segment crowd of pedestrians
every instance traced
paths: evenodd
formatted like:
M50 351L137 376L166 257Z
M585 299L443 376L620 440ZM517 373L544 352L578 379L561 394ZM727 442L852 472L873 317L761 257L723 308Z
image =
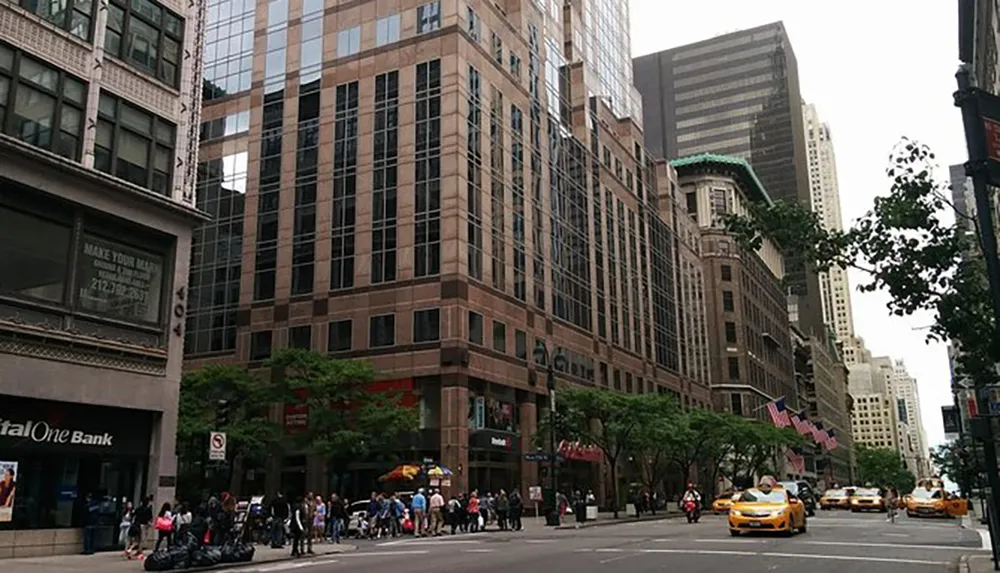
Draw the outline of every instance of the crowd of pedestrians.
M202 542L208 545L221 545L233 541L236 505L236 498L225 492L220 497L212 497L192 510L192 506L183 502L163 503L158 510L154 510L153 497L148 495L137 506L128 501L123 508L119 529L118 547L124 547L124 556L129 559L143 559L146 548L152 547L153 551L168 549L180 541L190 531ZM84 533L84 554L93 553L92 532L85 526ZM88 514L93 512L89 504Z

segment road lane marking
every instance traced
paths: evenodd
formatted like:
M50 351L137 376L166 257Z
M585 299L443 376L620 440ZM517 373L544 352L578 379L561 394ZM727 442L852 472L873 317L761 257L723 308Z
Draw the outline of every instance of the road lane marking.
M893 537L908 538L913 536L910 534L894 533L886 533L883 535L889 537Z
M836 555L826 555L774 552L737 551L723 550L664 549L642 549L628 550L613 548L606 549L589 549L577 550L577 552L618 553L651 554L674 554L755 557L770 557L800 559L814 559L839 561L860 561L940 566L951 564L947 561L939 561L908 559L867 557Z
M610 558L599 561L599 564L606 564L617 561L630 558L637 557L641 553L634 553L630 554L625 554Z
M479 548L481 549L469 549L463 551L466 553L491 553L495 551L494 549L485 549Z
M530 544L541 544L552 543L556 541L557 540L547 539L527 539L523 542Z
M988 530L980 529L976 529L979 535L981 540L981 550L991 550L991 542L990 535Z
M805 541L804 544L812 545L831 546L853 546L864 547L887 548L912 549L943 550L964 551L962 552L975 551L981 551L984 549L966 546L932 545L906 544L882 543L850 542L822 541Z
M426 550L403 550L401 551L376 551L368 552L346 553L340 554L338 557L344 558L349 557L355 558L362 557L399 556L412 555L425 555L430 552Z
M474 545L483 543L479 540L446 540L411 540L404 543L395 544L402 547L417 546L444 545Z

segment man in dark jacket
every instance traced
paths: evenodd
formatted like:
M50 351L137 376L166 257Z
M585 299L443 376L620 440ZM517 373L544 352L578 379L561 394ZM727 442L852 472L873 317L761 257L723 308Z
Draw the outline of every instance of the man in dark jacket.
M518 489L513 489L508 499L510 518L510 526L512 530L519 531L522 529L522 524L521 519L523 508L523 502Z
M280 491L272 501L270 507L270 516L272 520L270 534L272 548L283 548L285 543L286 531L286 522L290 516L290 508L288 502Z

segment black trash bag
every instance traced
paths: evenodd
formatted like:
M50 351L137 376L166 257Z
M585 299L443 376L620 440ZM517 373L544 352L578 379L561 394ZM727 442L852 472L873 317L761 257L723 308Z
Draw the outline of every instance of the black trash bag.
M206 546L198 549L191 553L190 562L190 567L211 567L222 563L222 550L217 547Z
M178 546L187 548L188 550L192 552L197 549L202 545L194 533L190 531L186 531L181 539L178 543Z
M190 552L187 547L175 547L168 550L168 554L173 570L189 568L190 560Z
M252 562L255 552L255 547L251 544L241 543L237 545L237 562L242 563Z
M221 563L237 563L239 556L237 552L237 546L233 544L226 544L221 549Z
M167 551L156 551L147 555L143 563L145 571L167 571L173 568L173 564Z

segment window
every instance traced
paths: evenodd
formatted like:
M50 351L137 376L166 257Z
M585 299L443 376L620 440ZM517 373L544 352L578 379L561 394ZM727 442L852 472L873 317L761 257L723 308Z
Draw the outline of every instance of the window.
M512 52L509 52L509 68L510 72L517 80L521 79L521 58Z
M288 328L288 347L307 350L311 350L312 346L312 325L302 325Z
M419 277L439 274L441 258L441 77L440 59L416 65L415 120L414 124L415 132L414 190L415 194L414 227L414 276Z
M614 385L614 389L619 391L622 390L622 382L621 371L617 369L614 369L613 374Z
M216 119L202 122L200 128L200 144L212 140L248 132L249 131L250 111L246 110L232 114Z
M732 266L724 264L720 266L721 276L721 281L732 282Z
M417 33L422 34L440 29L440 1L434 1L417 7Z
M742 399L742 395L734 393L735 394L731 394L731 409L732 413L740 416L743 414Z
M610 388L610 380L609 373L608 364L604 362L600 362L599 368L600 374L600 383L601 387L606 388Z
M0 128L7 134L36 147L48 150L73 160L79 160L84 120L83 120L87 89L84 83L4 45L0 45Z
M734 312L735 308L734 303L733 291L723 291L723 310L727 312Z
M352 350L352 320L343 320L330 322L328 328L328 351L333 352L340 352Z
M493 350L502 353L506 353L506 326L504 323L497 321L493 321Z
M515 357L520 360L527 361L527 339L526 332L521 330L515 329Z
M503 57L503 46L501 37L495 32L491 32L491 42L492 46L493 56L496 62L501 66L502 66L504 62Z
M710 199L711 211L713 215L722 215L729 212L728 205L728 192L724 189L715 188L711 190Z
M0 293L63 304L68 273L72 224L71 217L59 223L0 206Z
M426 342L430 342L440 340L440 309L427 309L413 312L413 343Z
M251 333L250 340L250 360L255 361L265 360L271 357L272 341L272 331L261 331Z
M467 7L467 30L472 39L476 41L479 41L481 37L481 21L478 15L471 7Z
M173 165L175 157L175 126L159 117L141 110L102 91L99 102L94 164L95 168L162 195L170 196Z
M697 192L689 192L685 194L686 204L687 213L697 215L698 209Z
M204 62L202 88L204 101L207 101L250 90L253 65L254 24L256 13L256 3L239 0L208 0L205 28ZM269 14L268 28L277 23L271 21L272 14ZM287 1L284 15L287 21ZM278 47L268 46L269 51Z
M360 25L349 29L339 31L337 37L337 57L340 58L356 54L360 51Z
M24 8L57 26L68 31L75 36L89 42L91 38L91 28L94 6L93 0L63 0L55 1L33 0L21 0L20 4Z
M104 45L105 51L126 61L141 70L174 87L178 86L183 40L183 19L150 0L112 0L108 5L108 17Z
M374 316L370 318L369 341L369 347L372 348L393 346L395 343L395 318L394 314L385 314L387 315Z
M382 46L399 41L400 37L400 14L394 14L386 17L376 20L376 46Z
M468 311L468 327L469 331L468 338L469 342L479 345L483 345L484 335L483 315L472 311Z
M736 324L733 322L728 322L728 320L725 324L725 334L726 342L734 344L737 343L737 333Z
M728 357L727 361L728 363L728 374L730 380L740 380L740 372L739 359L736 357Z
M372 176L373 180L372 205L372 239L371 282L375 284L396 280L397 219L398 131L398 93L399 75L397 70L376 76L375 91Z

